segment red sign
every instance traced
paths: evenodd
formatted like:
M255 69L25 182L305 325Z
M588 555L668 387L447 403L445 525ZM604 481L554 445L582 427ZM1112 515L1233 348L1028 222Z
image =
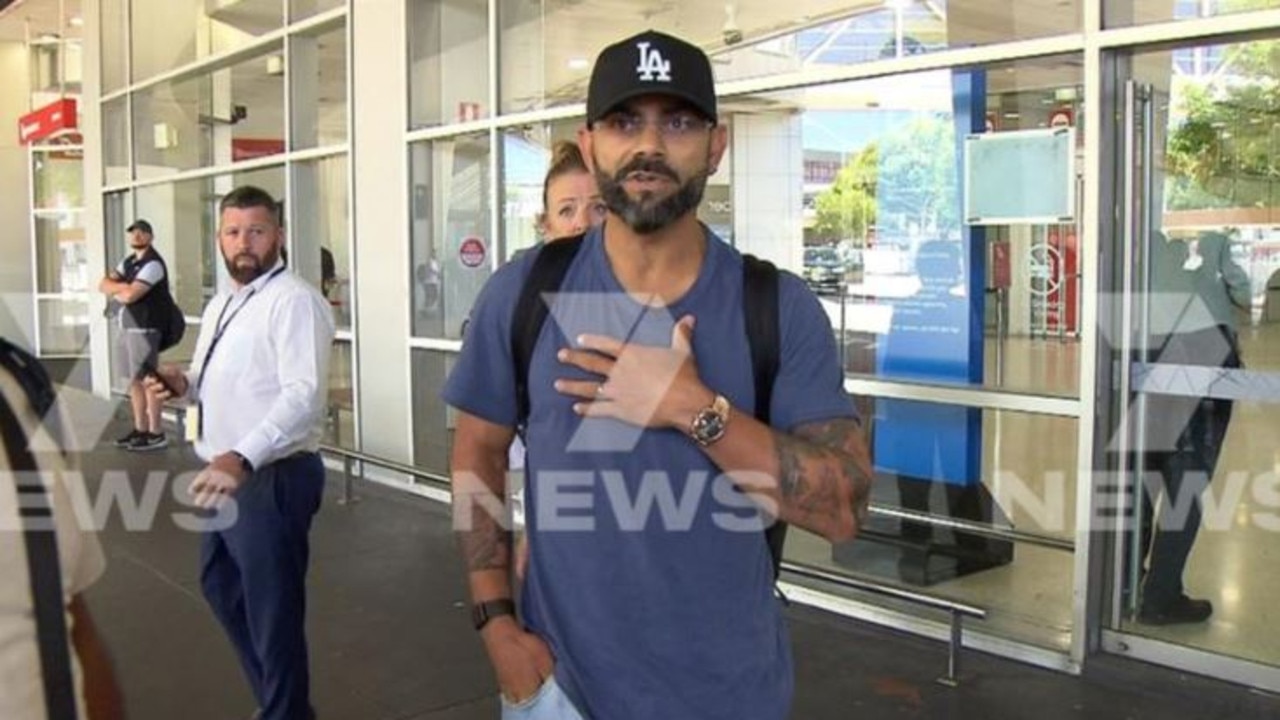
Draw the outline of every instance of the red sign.
M466 122L481 120L481 105L477 102L468 102L464 101L458 103L457 122Z
M235 162L279 154L285 151L284 140L273 139L235 138L232 141L232 161Z
M63 98L19 118L19 143L25 145L30 144L50 137L63 131L76 129L78 125L77 105L75 98Z
M992 242L991 246L992 252L992 287L1003 289L1011 288L1011 250L1009 242Z
M1050 113L1048 124L1050 128L1071 127L1074 123L1074 114L1072 110L1064 107L1056 109Z
M486 249L482 240L476 237L468 237L462 243L459 249L459 257L461 262L465 267L474 268L478 267L484 263L486 255Z
M1077 275L1079 267L1077 238L1073 227L1049 227L1046 243L1056 251L1052 270L1062 281L1051 287L1047 297L1046 311L1046 325L1052 332L1062 329L1068 332L1077 332L1078 322L1076 303L1080 289Z

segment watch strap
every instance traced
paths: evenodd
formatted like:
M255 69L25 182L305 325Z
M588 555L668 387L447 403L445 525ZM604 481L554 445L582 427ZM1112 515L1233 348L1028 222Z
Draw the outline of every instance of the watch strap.
M507 615L516 616L516 606L513 600L505 598L476 603L472 607L472 617L474 628L479 632L491 619Z

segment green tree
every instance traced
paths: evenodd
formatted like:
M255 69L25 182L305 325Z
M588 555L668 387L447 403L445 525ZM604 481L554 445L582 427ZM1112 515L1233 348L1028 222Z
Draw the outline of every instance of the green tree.
M1176 118L1168 136L1166 161L1168 207L1173 210L1224 207L1274 207L1280 204L1280 65L1280 41L1258 41L1227 46L1222 71L1209 78L1175 79ZM1235 12L1265 6L1264 0L1238 0L1221 5L1220 12Z
M863 245L868 229L876 220L876 183L878 168L878 152L876 144L868 144L839 171L831 187L819 194L815 200L816 216L814 232L823 239L836 240L853 239L858 246Z
M878 182L879 222L890 226L889 230L905 231L913 227L942 238L959 228L958 176L953 123L950 114L939 113L917 117L885 139L881 148L882 158L879 168Z

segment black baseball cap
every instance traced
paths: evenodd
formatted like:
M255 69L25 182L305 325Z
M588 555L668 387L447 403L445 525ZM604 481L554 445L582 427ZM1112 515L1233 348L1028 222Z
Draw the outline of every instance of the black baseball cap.
M712 121L717 121L717 107L712 68L708 57L700 48L673 36L653 30L649 30L606 47L597 57L589 83L586 120L589 125L597 121L626 101L639 96L652 94L667 95L681 99Z
M136 219L126 230L126 232L132 232L136 230L139 230L149 235L154 235L154 233L151 225L147 220L141 219Z

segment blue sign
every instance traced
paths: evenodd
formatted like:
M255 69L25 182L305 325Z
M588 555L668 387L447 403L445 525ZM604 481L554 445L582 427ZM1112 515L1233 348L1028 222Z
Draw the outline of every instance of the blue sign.
M890 328L877 344L877 375L882 378L969 385L983 381L983 329L985 257L984 228L962 224L959 210L964 207L962 145L968 134L985 129L986 79L982 70L955 70L952 75L953 141L949 150L951 171L940 192L918 169L905 169L888 153L881 152L877 192L879 243L894 242L895 224L911 241L901 250L913 253L918 290L908 297L888 300L894 311ZM981 409L893 399L878 399L875 419L874 456L877 471L922 480L969 486L980 481L982 440ZM900 227L913 206L921 212L929 206L943 209L933 218L925 218L931 227ZM883 202L880 197L903 193L910 202Z

